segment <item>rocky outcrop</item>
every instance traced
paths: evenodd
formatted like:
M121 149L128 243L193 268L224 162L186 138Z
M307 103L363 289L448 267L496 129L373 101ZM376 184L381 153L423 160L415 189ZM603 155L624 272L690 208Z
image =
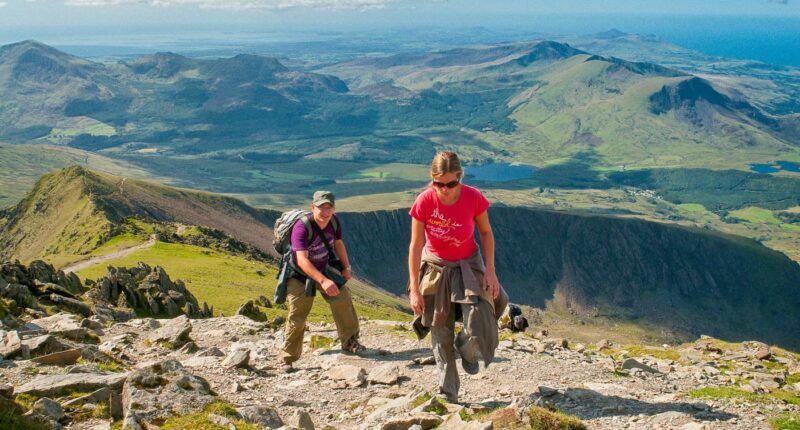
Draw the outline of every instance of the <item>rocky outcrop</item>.
M237 309L236 315L242 315L254 320L255 321L267 321L268 319L267 315L259 309L259 307L254 300L248 300Z
M85 286L75 274L55 270L53 266L41 261L33 261L28 267L18 262L0 264L0 319L8 318L12 327L19 323L15 318L25 315L37 317L36 321L31 321L28 330L44 329L60 336L81 340L89 336L89 329L99 330L104 322L130 320L138 313L169 317L185 315L195 319L213 316L213 309L203 302L202 307L181 280L173 281L161 267L151 267L143 263L129 269L109 267L105 276L95 281L87 280ZM49 316L53 308L80 317Z
M193 318L202 318L211 316L214 310L204 303L201 307L196 298L186 288L184 283L179 280L173 282L163 268L157 266L152 268L146 264L140 262L137 266L130 268L120 268L108 267L106 275L95 281L86 281L90 289L87 295L94 302L96 307L103 308L97 312L108 315L112 318L119 318L119 309L160 316L167 316L171 318L183 314Z
M55 270L53 266L37 259L26 266L17 261L0 263L0 298L12 302L9 309L12 316L18 316L25 313L26 308L35 314L44 315L44 306L50 306L73 313L79 313L87 317L91 314L89 306L79 300L84 291L84 287L78 277L72 273L66 274L62 271Z

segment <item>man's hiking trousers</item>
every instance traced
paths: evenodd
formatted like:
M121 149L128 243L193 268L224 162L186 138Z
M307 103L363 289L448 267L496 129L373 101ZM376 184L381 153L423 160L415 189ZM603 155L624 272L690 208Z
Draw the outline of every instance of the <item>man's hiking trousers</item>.
M287 297L286 304L288 308L288 314L285 332L285 340L281 356L285 363L292 363L298 360L302 353L303 340L306 321L313 304L314 296L309 297L305 295L305 287L304 283L292 277L287 283ZM320 284L316 282L316 287L330 307L337 330L339 339L346 346L353 337L358 337L359 331L359 322L354 308L350 291L347 286L343 286L337 296L332 297L325 294Z

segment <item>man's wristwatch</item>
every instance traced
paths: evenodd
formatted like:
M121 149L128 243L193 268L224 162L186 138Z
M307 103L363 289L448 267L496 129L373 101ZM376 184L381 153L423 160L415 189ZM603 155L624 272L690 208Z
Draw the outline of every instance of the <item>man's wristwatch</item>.
M342 271L346 271L351 270L351 266L347 265L349 266L344 266Z

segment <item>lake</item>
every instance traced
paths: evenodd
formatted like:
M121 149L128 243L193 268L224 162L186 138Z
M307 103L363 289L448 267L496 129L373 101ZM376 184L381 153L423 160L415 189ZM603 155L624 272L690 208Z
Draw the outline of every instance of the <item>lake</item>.
M750 167L752 171L759 173L765 174L769 174L776 173L780 171L796 172L800 172L800 164L794 162L779 160L774 164L751 164Z
M535 170L533 166L520 164L502 163L493 163L477 166L465 166L465 174L474 178L472 179L483 181L491 181L502 182L523 179L527 179L533 177Z

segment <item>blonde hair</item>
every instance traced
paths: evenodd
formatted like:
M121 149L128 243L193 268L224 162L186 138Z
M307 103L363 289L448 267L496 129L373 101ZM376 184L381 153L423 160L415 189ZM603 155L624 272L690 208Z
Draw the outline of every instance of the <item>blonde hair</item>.
M432 161L430 173L432 179L448 173L453 173L460 179L464 173L459 159L456 153L451 151L441 151L435 155Z

